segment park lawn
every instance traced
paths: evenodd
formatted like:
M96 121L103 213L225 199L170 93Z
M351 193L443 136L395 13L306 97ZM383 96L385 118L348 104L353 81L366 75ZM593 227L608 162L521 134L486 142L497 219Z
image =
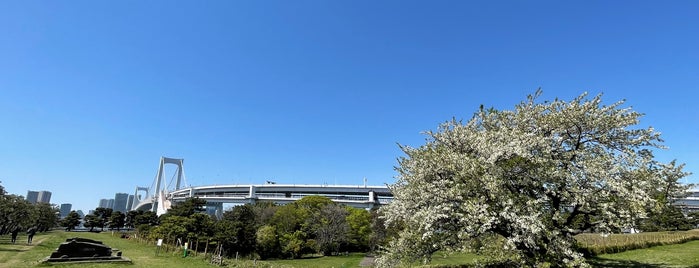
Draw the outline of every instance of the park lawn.
M699 240L695 240L684 243L651 247L644 249L631 250L619 253L611 254L604 254L588 259L588 262L594 267L614 267L619 268L623 267L640 268L683 267L699 268ZM451 255L445 255L438 252L433 256L432 261L427 267L439 267L439 265L473 264L479 257L478 255L465 253L459 253Z
M156 256L156 246L120 238L118 232L106 232L98 233L53 231L49 232L36 234L33 245L27 245L25 236L20 236L19 243L12 245L9 240L9 236L0 236L0 268L10 267L14 268L35 267L46 267L91 268L108 267L112 268L121 266L128 267L138 267L161 268L191 267L195 268L202 267L219 267L208 263L201 253L195 256L182 257L182 251L161 252ZM47 257L65 240L73 237L82 237L101 241L114 249L118 249L123 252L123 256L132 260L132 265L115 263L45 264L40 262ZM346 256L320 257L293 260L245 261L226 260L227 267L255 267L286 268L301 267L305 268L350 267L358 267L365 254L361 253L353 253Z
M634 250L613 254L605 254L601 255L589 260L597 267L699 267L699 240L679 244L659 246L643 249Z
M34 237L32 245L27 244L26 235L22 234L18 237L16 244L11 244L9 235L1 236L0 239L0 267L32 267L36 265L40 259L48 256L48 254L44 255L44 252L52 252L46 248L48 248L47 242L52 238L52 234L41 233L37 233Z
M432 259L429 265L448 265L469 264L474 263L480 259L484 259L486 258L473 253L448 253L438 252L432 255Z
M258 261L258 267L285 268L293 268L297 267L302 268L331 268L329 267L339 268L358 267L365 254L363 253L353 253L344 256L314 257L297 259L279 260L274 260Z
M27 245L25 240L21 243L13 245L3 240L0 246L0 267L13 267L11 268L35 267L39 266L80 268L103 267L110 267L112 268L121 266L130 267L145 267L162 268L185 267L215 267L206 262L203 257L192 257L182 258L182 252L162 252L156 256L156 246L143 244L130 240L119 238L119 233L104 232L100 233L76 232L50 231L52 232L36 234L33 245ZM41 261L47 257L57 248L59 244L72 237L80 237L98 240L114 249L118 249L123 252L123 256L132 260L134 265L109 263L53 264L42 264ZM26 235L20 237L26 239Z
M98 233L52 231L52 232L36 234L33 245L27 245L25 235L20 236L17 244L10 244L8 235L0 237L0 267L68 267L72 268L81 267L117 267L122 265L111 263L77 264L59 264L47 265L40 262L68 238L76 236L103 241L108 246L122 250L123 256L133 260L133 265L123 265L124 267L145 267L164 268L187 267L212 267L202 255L183 258L181 251L171 252L160 252L156 257L156 246L119 238L119 233L104 232ZM699 267L699 239L685 243L634 250L613 254L603 254L589 260L594 267ZM308 258L293 260L273 260L252 262L244 261L227 260L227 267L266 267L273 268L358 267L365 254L354 253L346 256ZM449 265L473 263L479 256L473 254L461 253L446 255L439 253L433 257L432 266Z

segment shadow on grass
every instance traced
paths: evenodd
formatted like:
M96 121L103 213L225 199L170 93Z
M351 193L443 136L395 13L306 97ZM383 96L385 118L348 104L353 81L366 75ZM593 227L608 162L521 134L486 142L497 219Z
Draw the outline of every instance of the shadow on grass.
M628 268L626 267L635 268L653 268L666 267L663 265L655 264L651 264L634 261L626 260L616 260L596 257L594 258L588 259L588 263L592 265L592 267L599 267L622 268Z
M348 254L332 255L325 256L323 255L313 254L303 255L300 257L295 259L298 260L310 260L323 258L334 257L352 257L353 255L357 255L354 253L350 254ZM366 256L366 255L362 253L362 257ZM284 260L282 259L277 259L280 260Z
M28 249L23 249L7 248L0 248L0 251L5 252L22 252L30 250Z
M321 256L314 255L310 256L303 256L297 259L303 260L307 260L318 259L323 257L325 256Z

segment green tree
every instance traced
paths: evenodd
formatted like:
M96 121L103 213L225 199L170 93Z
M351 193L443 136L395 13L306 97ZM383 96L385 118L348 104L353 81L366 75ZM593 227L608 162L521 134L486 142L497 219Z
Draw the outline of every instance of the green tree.
M184 239L186 239L188 234L188 228L193 224L193 220L189 218L181 216L168 216L161 219L161 223L150 231L149 236L152 239L163 239L167 243L171 243L176 244L177 241L184 243Z
M654 190L654 198L657 200L656 207L649 209L648 216L640 220L640 229L647 232L654 231L686 230L695 228L697 226L693 222L682 213L681 209L677 207L676 200L685 197L689 194L688 190L695 185L689 184L681 184L680 179L691 174L683 171L684 164L678 165L674 160L669 163L660 166L660 168L656 167L650 167L663 174L661 184Z
M139 211L139 212L134 218L134 224L136 227L146 225L150 226L154 226L159 224L159 219L156 213L151 211Z
M93 231L95 227L100 227L101 220L98 215L97 217L94 213L92 214L85 215L83 225L86 228L90 228L89 231L91 232Z
M378 259L379 266L391 266L401 261L429 260L432 253L441 249L455 250L465 247L474 239L497 235L503 238L504 249L514 254L514 261L529 267L548 265L553 267L586 266L584 257L575 250L575 235L589 228L609 233L633 225L635 220L644 216L647 208L657 202L651 194L667 175L681 177L683 173L668 168L654 159L652 150L663 147L659 134L653 128L637 128L641 114L622 106L624 101L603 106L600 94L590 100L585 93L569 102L560 100L538 102L538 92L511 110L481 109L468 122L454 120L444 123L435 132L429 131L427 143L417 148L401 146L406 155L399 160L398 181L390 187L394 196L393 202L382 209L388 224L405 226L390 244L387 252ZM581 227L572 225L580 215L595 217L596 221L585 221Z
M296 203L292 203L282 206L277 209L271 220L271 221L278 233L291 233L297 230L300 230L302 225L307 217L304 210L299 209Z
M346 218L349 214L348 210L341 206L333 203L321 207L318 215L313 217L312 231L315 236L318 250L325 255L332 255L339 252L340 247L344 245L348 242L348 235L350 228L346 220Z
M81 217L79 215L76 211L71 211L67 216L60 221L60 226L66 228L66 231L70 231L74 229L80 224Z
M204 206L206 205L206 200L197 198L189 198L184 201L179 203L174 204L164 215L169 216L177 216L188 217L196 213L205 212Z
M0 228L4 227L7 230L13 230L16 226L24 229L34 224L33 220L34 210L32 204L25 200L22 196L12 195L4 195L0 197Z
M348 235L349 251L365 251L369 249L369 247L372 231L371 223L372 219L371 213L368 210L349 207L347 207L348 214L345 220L349 226Z
M126 215L120 211L115 211L110 215L109 220L109 228L112 229L117 229L118 232L123 226L124 228Z
M136 226L136 218L138 215L142 215L144 211L131 210L126 213L125 222L125 224L124 224L126 228L135 228Z
M159 225L160 220L156 213L151 211L138 211L133 218L133 224L136 229L136 235L144 237L148 237L151 229L155 226Z
M211 238L215 230L215 223L212 218L208 215L203 213L196 213L188 217L191 221L190 225L186 226L187 230L187 239L190 243L192 245L200 240L207 240Z
M204 239L208 240L211 237L214 230L214 223L209 215L201 213L205 211L206 200L195 198L189 198L182 202L174 204L166 213L159 217L159 225L151 229L147 226L152 226L155 222L152 221L152 215L145 212L141 215L134 214L134 224L136 224L139 232L143 231L148 232L148 236L155 239L162 238L168 241L175 241L179 240L183 243L188 242L192 245L197 245L199 239ZM144 220L149 224L145 224Z
M308 235L304 232L306 224L306 219L308 218L308 214L307 210L300 208L296 202L281 206L276 210L271 222L277 234L279 246L282 255L294 258L300 256L304 247L305 242Z
M256 218L252 205L246 204L247 205L233 207L231 210L224 212L223 217L217 224L216 239L227 249L229 254L234 254L237 252L244 255L251 254L255 247L256 235L257 230L255 224Z
M650 212L648 217L643 220L640 229L645 232L669 231L688 230L696 228L696 225L693 220L684 215L680 208L673 206L664 206L661 210L657 211L654 210Z
M318 212L325 206L334 204L330 198L324 196L314 195L312 196L306 196L294 202L297 206L299 208L306 211Z
M39 232L44 232L54 227L58 226L59 216L59 209L57 206L46 203L38 203L33 205L33 213L34 225Z
M260 227L271 223L275 213L279 206L272 202L263 201L261 202L257 202L252 205L253 212L255 216L255 224L257 230Z
M335 204L329 198L322 196L307 196L291 203L277 208L271 220L272 225L274 225L279 239L280 247L284 256L295 258L307 253L315 253L320 250L316 238L322 217L321 211L324 207Z
M280 255L280 247L279 240L277 235L277 231L274 226L270 225L265 225L256 230L256 251L259 255L261 259L266 259Z
M304 251L306 243L306 238L307 234L299 230L297 231L279 234L279 243L281 247L282 253L284 257L292 258L293 259L301 257Z
M97 218L98 221L94 227L100 227L102 231L106 225L107 227L107 224L113 212L114 211L110 208L98 207L93 212L93 213Z

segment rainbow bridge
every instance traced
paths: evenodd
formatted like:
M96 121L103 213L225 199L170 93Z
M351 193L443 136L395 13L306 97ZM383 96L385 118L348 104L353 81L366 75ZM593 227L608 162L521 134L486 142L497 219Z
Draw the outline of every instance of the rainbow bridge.
M164 214L174 204L194 197L206 200L206 209L209 214L220 215L226 207L245 204L253 204L259 202L271 202L279 204L285 204L293 202L307 196L318 195L328 197L334 202L358 208L369 209L392 202L393 196L387 186L349 185L329 185L325 184L315 185L283 184L277 184L269 181L264 184L237 184L181 187L185 180L183 159L161 157L160 164L154 183L155 187L136 187L135 197L131 210L153 211L160 215ZM176 176L168 185L163 183L164 164L172 164L177 165Z

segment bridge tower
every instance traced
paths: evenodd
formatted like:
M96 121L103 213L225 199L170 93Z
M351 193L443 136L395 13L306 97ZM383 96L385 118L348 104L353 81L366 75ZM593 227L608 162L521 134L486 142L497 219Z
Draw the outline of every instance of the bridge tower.
M131 210L132 210L136 209L141 202L141 201L145 200L150 197L149 196L149 188L147 187L138 187L137 185L134 195L134 201L132 202L132 206L126 209ZM145 192L145 194L140 196L139 192Z
M148 210L155 212L159 215L164 213L169 209L171 201L167 199L167 191L171 190L173 185L172 181L168 182L163 180L164 172L164 166L167 164L173 164L177 166L176 172L177 176L176 182L174 184L174 191L179 190L186 182L184 167L183 163L184 159L171 158L167 157L161 157L157 174L150 188L148 187L136 187L133 205L130 209L133 210ZM139 192L144 192L144 195L140 195Z
M161 192L161 188L163 177L165 164L172 164L177 165L177 178L175 188L175 190L179 190L182 182L185 178L184 169L183 163L184 159L180 159L164 157L161 157L158 172L156 178L156 183L154 191L153 200L153 205L150 211L157 212L158 206L162 206L161 202L162 202L167 200L160 200ZM167 186L163 187L167 189Z

